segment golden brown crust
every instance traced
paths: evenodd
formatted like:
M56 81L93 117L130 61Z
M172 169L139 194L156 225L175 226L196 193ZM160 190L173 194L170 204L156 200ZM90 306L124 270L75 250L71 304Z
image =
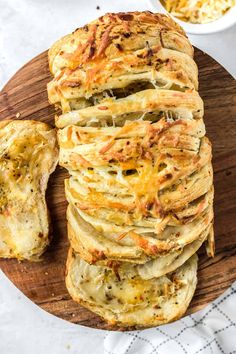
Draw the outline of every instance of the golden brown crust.
M193 60L193 49L183 30L168 16L149 12L135 12L129 13L107 14L85 26L66 36L54 44L49 51L49 65L54 78L48 85L49 102L59 104L64 112L70 110L69 106L76 100L83 97L88 98L107 89L117 89L122 88L137 81L154 82L158 85L174 84L183 89L197 89L197 67Z
M147 57L147 49L143 49L133 53L123 53L117 58L112 59L108 58L102 59L97 63L90 63L88 67L79 67L73 70L63 69L58 76L57 74L54 80L49 83L48 88L49 97L51 103L58 103L62 97L70 100L84 97L89 98L98 93L108 90L113 90L114 95L119 94L119 90L123 88L138 82L149 83L150 87L154 82L161 87L170 84L175 85L182 90L187 89L198 89L198 84L197 75L198 71L195 62L188 55L172 50L163 49L159 47L153 47L151 56Z
M165 33L169 31L176 34L185 41L186 35L182 28L168 16L160 14L156 14L149 12L134 12L130 13L108 13L87 25L74 31L71 35L66 36L53 45L49 52L49 59L50 67L52 68L55 57L63 47L64 42L73 45L79 40L75 52L68 54L65 52L59 54L66 58L70 64L71 68L76 67L89 61L99 59L104 56L112 57L117 55L120 51L127 50L136 50L145 46L147 41L161 41L159 34L161 32ZM192 49L186 39L184 50L191 48L188 52L192 54ZM178 42L175 44L181 46ZM52 70L54 74L56 73Z

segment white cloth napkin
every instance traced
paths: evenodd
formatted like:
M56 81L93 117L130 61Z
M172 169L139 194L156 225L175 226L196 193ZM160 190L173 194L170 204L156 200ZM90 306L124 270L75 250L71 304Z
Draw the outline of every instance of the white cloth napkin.
M191 354L216 354L220 353L231 354L236 353L236 283L222 296L204 310L192 316L187 317L172 324L152 329L122 333L94 330L84 327L71 324L48 314L40 309L24 296L8 280L0 271L0 354L132 354L176 354L180 353ZM33 57L50 46L56 39L65 34L108 11L151 10L148 0L128 0L124 1L88 0L0 0L0 88L4 85L14 72ZM208 36L190 36L192 43L211 55L229 70L236 77L236 26L222 33ZM99 5L101 10L96 10Z

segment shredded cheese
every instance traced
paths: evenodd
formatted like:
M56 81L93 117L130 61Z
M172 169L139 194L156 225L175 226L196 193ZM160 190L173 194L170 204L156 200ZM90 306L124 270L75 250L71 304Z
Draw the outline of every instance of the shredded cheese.
M169 12L174 16L184 21L194 23L198 23L202 24L211 22L216 20L221 17L229 10L236 5L236 0L161 0L168 12Z

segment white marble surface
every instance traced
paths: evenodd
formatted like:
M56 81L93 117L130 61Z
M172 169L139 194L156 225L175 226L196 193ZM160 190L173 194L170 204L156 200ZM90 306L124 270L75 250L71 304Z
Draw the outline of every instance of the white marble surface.
M49 47L57 38L96 17L108 11L120 11L152 9L147 0L129 0L123 1L95 0L0 0L0 87L4 86L7 81L22 65L33 57ZM105 332L88 329L65 322L46 313L33 304L12 285L0 271L0 354L34 354L49 353L53 354L76 353L87 354L94 353L99 354L104 352L103 339ZM207 36L191 36L191 42L214 57L236 77L236 26L224 32ZM100 5L100 10L95 9ZM91 351L91 344L94 349Z

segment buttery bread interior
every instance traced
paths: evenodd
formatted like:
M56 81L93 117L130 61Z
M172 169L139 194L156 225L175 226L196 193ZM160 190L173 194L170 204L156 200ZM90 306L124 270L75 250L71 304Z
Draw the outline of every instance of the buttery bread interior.
M30 120L7 120L0 122L0 257L33 260L38 260L49 243L49 217L45 199L45 193L49 176L54 170L57 164L58 158L58 152L56 134L55 130L46 124Z
M194 255L175 271L163 276L153 278L148 280L143 278L132 268L125 272L119 267L116 274L111 268L90 265L70 250L68 254L66 284L69 292L74 300L80 303L101 316L109 323L118 325L138 328L155 326L173 321L181 317L185 312L191 300L195 290L197 281L197 256Z
M204 120L204 104L198 93L198 69L193 57L194 51L182 28L168 16L149 12L107 14L57 41L49 51L49 64L53 79L48 85L48 100L61 109L61 114L56 116L56 125L58 129L59 163L69 171L70 176L65 182L66 197L69 203L67 213L69 239L73 250L69 252L67 286L72 297L113 323L125 325L150 326L171 321L179 316L168 316L164 311L163 320L152 320L148 317L143 318L132 314L132 321L124 315L114 315L114 310L102 303L88 301L90 287L85 287L82 292L78 274L110 271L114 278L118 268L123 277L118 276L118 281L125 281L130 271L136 273L140 283L147 282L158 288L161 279L194 263L192 271L196 273L196 262L188 261L206 240L208 254L214 256L213 209L213 180L211 144L206 136ZM185 311L196 287L189 284L191 291L186 289L188 296L179 314ZM106 277L101 279L102 284L107 284ZM129 308L123 312L133 311ZM75 272L74 267L81 269Z

